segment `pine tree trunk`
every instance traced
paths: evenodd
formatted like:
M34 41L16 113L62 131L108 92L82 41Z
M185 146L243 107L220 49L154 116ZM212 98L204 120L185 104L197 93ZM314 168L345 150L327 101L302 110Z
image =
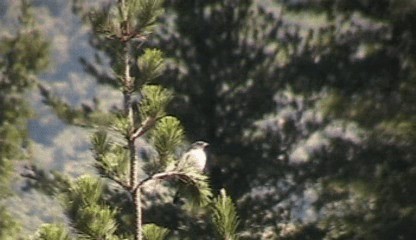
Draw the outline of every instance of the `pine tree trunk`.
M125 114L129 121L130 125L132 128L130 132L132 136L134 132L135 121L133 114L133 110L131 97L131 93L134 88L134 84L133 80L130 75L130 43L126 41L124 64L125 64L124 81L124 89L123 93L124 97L124 110ZM130 158L130 188L133 189L137 186L138 180L138 169L139 171L138 161L135 146L135 139L131 136L127 138ZM140 189L137 189L132 192L134 202L135 210L135 240L142 240L142 223L141 194Z
M139 188L134 191L134 201L136 216L136 221L135 219L136 227L136 231L135 240L142 240L142 218L141 199L141 192L140 188Z

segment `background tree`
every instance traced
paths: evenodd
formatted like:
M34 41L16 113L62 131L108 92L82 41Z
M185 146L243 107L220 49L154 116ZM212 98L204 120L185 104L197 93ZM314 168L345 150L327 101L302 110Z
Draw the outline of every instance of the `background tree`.
M29 118L33 117L32 111L27 99L29 90L36 84L36 76L48 66L48 42L44 40L43 34L36 27L35 21L32 10L26 1L21 1L18 23L12 24L17 30L14 32L4 32L0 38L0 145L0 199L2 200L8 197L12 194L11 183L16 177L14 174L17 161L30 158L30 150L27 127ZM0 206L0 239L17 239L19 235L19 231L20 227L16 221L8 212L3 202ZM2 29L7 29L5 24Z
M277 114L258 124L265 137L261 141L277 141L287 149L286 154L275 157L290 164L292 171L286 171L286 177L277 181L270 174L269 186L274 186L261 200L273 199L273 195L282 195L287 200L280 202L281 196L268 202L252 200L249 205L266 210L259 215L276 215L267 219L259 217L253 223L260 221L264 225L273 226L274 232L282 233L275 219L289 214L288 225L292 224L292 230L287 239L304 239L306 235L314 239L389 239L394 238L411 239L414 234L411 226L414 222L412 191L409 187L413 179L412 170L414 166L415 153L410 146L414 145L414 97L415 64L413 50L415 41L413 24L415 13L413 1L390 2L386 1L372 1L365 3L342 1L331 3L324 1L295 3L286 0L287 12L324 18L324 22L313 33L310 41L306 43L281 72L283 77L288 80L288 87L276 95ZM272 205L280 207L280 211L269 210ZM309 220L307 210L316 212ZM297 218L303 223L294 228ZM301 24L297 36L303 36ZM291 189L289 197L284 195Z

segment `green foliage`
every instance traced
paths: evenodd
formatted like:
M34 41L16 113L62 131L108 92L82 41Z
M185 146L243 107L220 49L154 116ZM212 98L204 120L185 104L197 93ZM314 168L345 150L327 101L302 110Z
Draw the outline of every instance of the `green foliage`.
M118 4L116 8L109 5L105 7L100 11L95 11L89 14L93 26L96 31L110 38L118 38L125 41L138 37L139 38L150 33L154 26L157 18L164 12L162 7L163 1L159 0L132 0L130 1L123 1Z
M163 64L163 54L160 50L156 49L145 49L144 54L143 54L139 57L137 63L140 71L139 80L140 78L140 83L147 83L158 77L162 74L164 65Z
M111 177L109 178L116 177L123 181L127 181L128 177L128 173L129 163L128 153L124 146L115 143L111 144L108 143L105 147L101 146L97 146L97 148L106 148L104 152L98 153L99 150L95 150L96 154L95 158L96 162L96 167L99 171L104 177ZM95 142L93 146L96 146ZM95 136L98 134L96 132Z
M99 130L94 133L91 138L91 141L93 145L93 150L95 154L95 158L98 159L102 158L110 149L110 144L107 133L105 130Z
M143 235L145 239L146 240L165 240L170 231L168 229L161 227L158 226L154 224L147 224L143 226Z
M47 195L54 197L63 191L67 190L70 186L71 181L69 177L61 172L62 171L57 171L53 170L49 172L47 172L32 165L33 166L27 166L28 173L22 173L22 175L33 181L27 181L27 187L35 189Z
M126 137L128 137L131 132L132 126L132 124L129 119L128 119L121 115L118 115L115 119L113 123L113 127L115 131L119 132L121 134Z
M139 107L142 120L151 119L158 119L165 116L165 111L166 107L172 98L172 92L159 86L153 85L144 85L141 92L143 97L140 103L140 107Z
M110 8L110 5L108 5L99 10L91 11L89 14L89 19L92 24L93 27L95 32L106 35L110 37L115 36L121 36L121 31L119 28L119 23L120 19L117 15L117 14L116 10Z
M405 144L413 144L416 140L416 123L415 118L411 116L407 117L398 116L396 119L388 119L378 124L376 129L377 133L381 134L385 137L393 139L396 141L401 142Z
M209 178L198 170L195 170L193 166L189 166L187 167L174 169L178 172L177 176L179 185L179 189L180 195L189 200L190 206L193 208L198 207L205 206L210 203L212 196L212 192L208 182Z
M151 130L149 134L149 141L154 147L158 153L158 165L160 169L165 169L173 160L175 155L175 151L183 144L184 138L184 131L181 125L179 120L171 116L167 116L158 121L154 129Z
M65 228L65 226L54 224L43 224L36 234L34 238L34 240L69 240L71 239L69 235L69 234Z
M33 116L28 101L25 97L27 93L35 83L37 74L41 73L49 65L49 42L45 40L44 35L36 27L33 11L27 1L20 1L20 8L19 25L16 26L16 33L8 32L6 28L2 28L3 33L0 39L0 151L0 239L5 240L18 238L20 227L13 216L11 216L3 205L3 199L11 195L10 185L16 161L29 158L27 153L29 147L27 123L28 119Z
M14 89L20 92L28 87L33 86L36 74L37 74L44 70L49 64L49 42L45 41L42 33L36 28L33 13L27 1L22 1L21 8L22 13L19 19L20 20L21 28L15 37L7 38L2 39L0 43L0 67L2 76L2 80L0 83L0 89L4 89L6 87L14 86Z
M101 196L102 191L102 187L101 183L97 179L90 176L84 176L75 181L71 184L70 188L66 190L62 196L63 203L66 210L72 218L76 219L76 215L79 207L82 206L87 206L90 204L94 204L98 201Z
M222 189L219 196L213 201L212 211L213 211L212 219L215 226L220 239L229 240L238 240L239 238L237 233L237 229L239 224L239 220L237 214L236 209L232 200L226 193L224 189Z
M155 25L157 19L162 15L164 11L162 7L163 7L163 0L133 0L132 3L133 7L132 7L129 15L135 17L133 16L137 16L136 22L136 29L144 33L150 32Z
M79 236L84 239L98 239L102 238L106 239L110 239L114 238L114 232L116 231L117 225L115 219L116 212L108 206L103 205L101 198L103 193L103 185L97 178L89 176L83 176L72 183L70 188L65 192L62 195L63 204L69 217L76 228Z
M21 159L25 157L22 151L22 147L24 144L25 133L18 129L20 126L17 125L13 125L5 121L0 127L1 144L0 147L0 184L2 191L0 191L0 199L9 196L10 192L9 190L10 178L12 173L13 167L13 162ZM25 125L20 125L25 128Z
M8 180L12 171L12 161L27 157L22 150L27 144L26 140L27 136L27 119L33 115L23 95L35 84L35 75L39 73L47 67L49 62L49 43L45 41L41 32L36 28L32 12L29 5L26 1L22 1L21 8L20 27L13 37L2 37L0 40L0 142L0 183L1 189L8 189ZM1 191L0 196L6 193Z
M102 195L103 187L101 181L94 177L90 176L82 176L72 183L69 189L68 188L63 197L64 204L70 213L76 213L79 206L87 206L99 202Z
M41 94L43 98L43 103L51 107L57 116L65 122L76 126L85 127L96 127L107 126L114 122L116 118L114 114L106 112L101 111L95 108L85 105L79 108L75 108L70 105L58 97L51 94L49 90L43 85L39 84L38 86Z
M0 206L0 239L3 240L12 240L16 239L18 234L21 229L21 227L16 221L13 217L13 216L9 214L7 210L4 206Z
M110 172L114 175L119 177L122 179L127 179L127 170L129 166L128 155L128 154L124 147L117 145L113 147L112 151L104 156L102 162L105 169Z
M82 239L111 239L115 237L113 235L116 230L117 224L114 218L115 212L108 207L104 207L99 205L92 204L78 210L79 211L78 215L79 219L76 220L75 225L76 229L80 232L79 234Z

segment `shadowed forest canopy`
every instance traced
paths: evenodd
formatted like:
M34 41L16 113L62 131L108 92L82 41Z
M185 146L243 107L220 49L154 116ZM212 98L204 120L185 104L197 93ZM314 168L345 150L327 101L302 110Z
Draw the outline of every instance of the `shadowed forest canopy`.
M49 68L60 68L39 76L40 90L31 92L44 102L35 104L34 111L48 114L36 114L36 121L41 122L52 118L63 126L55 132L76 130L88 137L98 129L105 126L112 144L121 144L126 138L113 132L127 127L126 123L120 120L124 113L125 93L137 91L131 97L132 111L137 114L135 129L154 126L143 116L172 117L172 126L183 126L183 132L165 131L164 139L150 133L137 142L137 156L145 167L142 174L150 176L163 170L192 142L202 140L210 143L206 175L195 177L212 189L213 195L209 208L197 209L189 205L178 206L171 203L172 194L178 185L168 183L143 190L143 222L147 225L144 239L221 239L232 231L230 239L339 239L413 239L416 233L416 118L416 2L412 0L329 1L325 0L257 0L163 1L163 11L150 4L136 7L148 6L152 14L124 15L137 27L103 28L112 24L109 17L119 16L126 9L100 14L121 1L104 1L100 4L79 0L70 3L33 1L33 7L49 13L50 19L35 16L41 27L48 21L58 21L60 16L71 19L72 31L77 34L66 48L69 64L55 64ZM46 63L30 54L33 49L21 39L0 38L0 88L3 108L8 110L0 113L0 141L10 140L25 152L27 141L40 142L41 130L32 128L30 136L26 135L28 112L13 108L8 100L19 95L16 105L23 106L32 83L26 81L26 75L38 74ZM44 164L33 151L36 160L31 169L34 179L26 178L19 181L26 187L17 192L38 191L54 197L65 188L74 189L84 181L98 187L102 183L83 178L74 180L67 168L43 169ZM118 227L111 229L115 236L132 238L134 204L128 194L105 182L94 203L108 206L108 214ZM11 173L13 169L10 157L17 149L0 144L0 170ZM107 138L95 134L94 154L81 152L92 146L87 141L71 154L100 158L97 142ZM128 165L104 166L95 170L80 168L77 176L85 173L105 175L109 166L117 174ZM165 156L157 143L174 136L185 138L165 150L171 155ZM43 232L74 236L65 232L63 223ZM132 40L131 57L127 61L120 52L126 51L125 42ZM137 87L133 91L121 83L128 74ZM55 159L56 154L48 157L64 166L76 160L67 158ZM61 49L55 35L51 34L51 50ZM126 149L121 147L112 149L121 160ZM40 45L36 56L43 56L39 49L48 48L35 39L32 47ZM0 229L17 229L14 224L3 225L0 219ZM6 177L0 184L10 187L10 178ZM33 216L27 215L20 225L25 232L25 222ZM56 79L58 72L73 77ZM62 140L50 141L57 145L69 145ZM82 159L90 165L98 164L91 159ZM136 0L142 3L162 2L151 0ZM121 90L124 98L114 93ZM9 198L2 190L0 197ZM0 234L0 240L9 238Z

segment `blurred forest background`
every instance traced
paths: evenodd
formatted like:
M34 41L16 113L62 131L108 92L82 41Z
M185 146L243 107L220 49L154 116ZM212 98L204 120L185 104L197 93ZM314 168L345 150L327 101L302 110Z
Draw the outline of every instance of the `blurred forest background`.
M185 1L165 0L165 12L155 33L147 44L161 49L167 58L166 70L158 82L174 91L175 97L168 112L181 119L189 143L201 139L210 142L208 172L214 192L225 188L236 204L240 220L239 235L243 239L414 239L416 230L416 0L235 0ZM58 200L47 194L50 182L62 175L75 177L88 172L93 173L90 139L91 131L82 127L82 119L91 118L92 110L109 111L120 103L120 93L115 90L114 77L108 67L113 62L110 45L102 45L86 22L85 6L97 7L109 1L31 0L33 19L20 17L20 2L11 0L0 0L0 188L0 239L23 239L34 234L42 223L65 223L66 219ZM49 181L33 183L20 176L27 164L35 164ZM211 239L208 233L199 232L200 239ZM36 88L35 81L40 81L48 90ZM52 95L61 97L67 104L55 101ZM157 213L150 217L157 222ZM176 223L164 222L170 227Z

